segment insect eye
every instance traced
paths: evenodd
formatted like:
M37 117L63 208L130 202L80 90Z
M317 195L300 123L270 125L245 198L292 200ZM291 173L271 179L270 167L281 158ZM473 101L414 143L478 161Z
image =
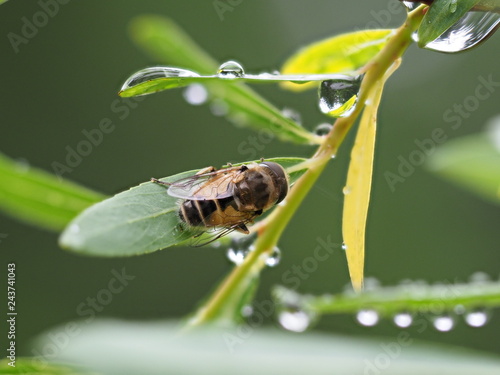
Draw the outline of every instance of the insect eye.
M260 164L269 168L272 172L274 182L276 187L279 189L280 193L276 202L276 204L280 203L286 196L288 192L288 180L285 172L282 166L276 163L272 162L264 162Z

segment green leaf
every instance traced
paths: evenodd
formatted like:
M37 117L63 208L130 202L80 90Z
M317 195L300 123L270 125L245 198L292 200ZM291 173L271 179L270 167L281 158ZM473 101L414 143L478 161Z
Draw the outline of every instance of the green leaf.
M418 341L419 332L402 332L386 338L368 339L313 332L304 333L299 335L270 328L257 328L258 316L262 318L266 311L259 311L250 324L238 327L233 327L192 330L184 334L179 334L177 322L128 322L108 320L96 320L88 324L82 322L80 333L56 351L54 360L62 360L83 365L90 369L109 375L168 374L236 374L240 375L271 374L303 375L308 374L335 374L434 375L450 374L457 375L479 374L484 375L498 375L500 361L496 356L454 346L426 344ZM52 343L51 338L64 331L64 327L58 327L38 340L37 351Z
M476 4L481 0L435 0L424 17L418 31L418 43L419 47L424 48L429 43L436 39L452 26L472 8Z
M59 231L63 229L68 223L73 218L87 207L105 198L106 196L54 175L11 159L0 154L0 210L18 219L47 229Z
M309 295L301 295L292 290L280 286L273 289L273 295L277 303L287 306L289 301L293 301L298 308L316 314L334 314L355 313L363 309L371 309L376 311L381 317L392 318L395 314L403 312L412 313L423 313L436 311L437 307L441 311L454 311L457 306L461 306L466 311L473 311L477 309L482 309L500 307L500 281L490 282L485 281L466 284L445 284L427 285L415 282L392 287L381 287L361 293L344 292L339 294L315 296Z
M178 199L169 195L164 187L151 182L146 182L140 185L118 194L89 208L71 222L60 237L60 245L65 248L88 255L107 256L127 256L147 253L181 244L199 232L182 227L178 215ZM290 168L290 182L293 183L306 169L297 169L305 160L301 158L272 158L267 160L279 163L286 169ZM166 182L173 182L194 175L198 170L192 170L161 179Z
M364 30L343 34L317 42L305 47L289 58L284 64L281 70L282 74L315 74L338 73L350 73L355 71L367 64L385 45L392 34L394 30L384 29L378 30ZM315 83L302 84L300 85L287 82L282 84L284 88L296 91L302 91L308 89L317 87Z
M462 137L457 139L451 140L437 148L436 152L428 159L428 168L432 171L442 176L452 182L484 198L496 203L500 203L500 142L497 140L500 139L500 127L497 127L496 136L492 134L479 134ZM500 125L500 118L497 123Z
M50 364L39 358L29 358L25 357L23 358L16 358L14 366L8 364L13 362L10 359L6 358L0 361L0 374L17 375L82 375L99 375L94 372L91 373L71 366L59 364Z
M270 131L282 140L303 144L320 144L322 139L304 128L289 118L283 115L281 111L275 107L245 85L227 81L221 82L217 81L206 84L212 100L216 97L220 103L227 105L229 111L227 115L228 119L240 126L252 127L257 130L265 129ZM131 24L131 35L136 44L157 59L166 63L193 70L202 74L215 74L219 65L172 21L166 18L155 16L142 16L135 19Z
M287 75L263 73L258 75L242 73L236 76L230 78L217 75L201 75L195 72L189 70L172 67L162 66L157 66L143 69L135 73L127 79L119 93L121 97L128 97L151 94L165 90L184 87L195 83L202 84L213 84L218 83L231 84L236 82L255 83L276 83L289 81L300 84L305 84L311 82L318 82L331 79L342 79L350 76L335 74Z

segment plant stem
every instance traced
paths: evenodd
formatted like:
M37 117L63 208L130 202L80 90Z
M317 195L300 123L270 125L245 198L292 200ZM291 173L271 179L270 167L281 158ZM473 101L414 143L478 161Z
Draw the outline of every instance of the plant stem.
M400 27L382 50L364 69L366 73L361 86L358 103L354 111L349 117L337 119L332 129L311 159L310 167L292 188L286 199L286 204L279 206L266 218L265 223L259 226L259 235L253 251L249 253L244 262L235 268L221 284L209 299L195 314L188 322L188 326L196 326L207 322L224 321L230 315L224 310L231 305L231 299L239 297L234 294L241 290L241 285L261 271L265 266L265 259L277 243L282 233L307 194L331 159L335 156L346 135L362 111L366 100L377 83L396 60L400 58L407 48L412 42L411 35L418 27L423 17L423 10L426 6L420 6L409 14L404 24Z

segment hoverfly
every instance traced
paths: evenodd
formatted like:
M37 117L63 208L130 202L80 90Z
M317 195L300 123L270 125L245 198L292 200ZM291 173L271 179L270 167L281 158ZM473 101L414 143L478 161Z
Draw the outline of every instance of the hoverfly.
M181 222L190 227L198 228L202 231L198 236L209 230L215 233L205 242L194 245L201 246L217 240L222 237L234 231L249 234L247 224L252 223L254 219L270 208L282 201L288 193L289 185L288 177L283 167L278 163L261 161L260 163L253 163L246 165L217 169L210 167L201 170L195 175L169 183L152 178L151 181L168 187L168 195L182 199L178 214Z

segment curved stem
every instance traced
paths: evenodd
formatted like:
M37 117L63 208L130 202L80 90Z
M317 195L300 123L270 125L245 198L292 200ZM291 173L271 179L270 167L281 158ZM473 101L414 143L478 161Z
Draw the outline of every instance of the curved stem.
M412 42L411 35L418 27L423 17L423 10L426 6L420 6L409 14L404 24L400 27L382 50L365 68L366 73L361 86L358 103L354 111L349 117L337 119L332 129L311 159L309 168L293 187L286 199L286 204L279 206L268 216L263 224L259 226L259 235L253 251L249 253L244 262L235 268L221 284L209 299L195 314L189 321L187 325L194 326L212 321L223 320L229 315L223 311L231 304L232 296L240 291L246 280L250 279L265 267L265 259L277 243L282 233L305 197L320 175L331 158L335 156L346 135L362 111L366 100L377 83L396 60L400 58L407 48Z

